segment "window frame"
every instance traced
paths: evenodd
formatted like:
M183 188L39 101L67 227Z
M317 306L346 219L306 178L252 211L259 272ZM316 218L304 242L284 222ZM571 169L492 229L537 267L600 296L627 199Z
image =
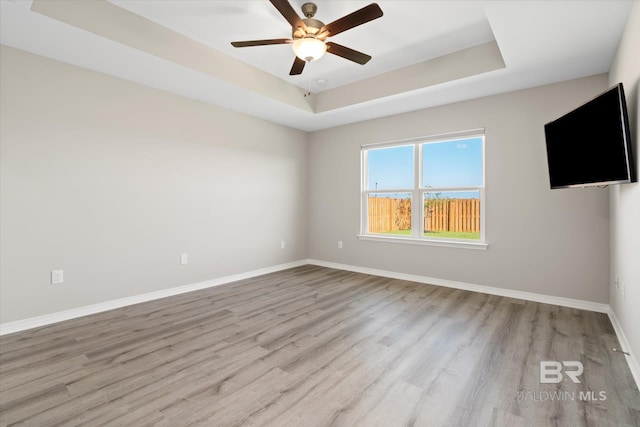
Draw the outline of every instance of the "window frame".
M486 231L485 162L486 143L484 127L463 131L440 134L400 140L361 145L361 218L360 222L361 228L358 237L362 240L368 240L388 242L453 247L461 247L475 249L486 249L488 245L486 239ZM422 149L424 144L446 142L466 139L481 138L482 142L482 185L478 186L444 187L423 187ZM479 240L471 239L430 237L424 237L424 221L425 207L424 199L427 192L478 191L480 202L480 236ZM397 147L413 146L413 188L376 189L372 190L367 189L368 179L368 150ZM386 235L369 232L368 216L369 198L371 194L388 194L391 193L411 193L411 236L393 235Z

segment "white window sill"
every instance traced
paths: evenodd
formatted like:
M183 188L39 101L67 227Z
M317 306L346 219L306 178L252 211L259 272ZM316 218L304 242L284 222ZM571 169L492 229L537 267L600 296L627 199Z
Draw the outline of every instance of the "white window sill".
M458 240L434 239L417 239L409 237L392 237L373 235L358 235L357 237L361 240L395 243L432 246L460 248L479 250L485 250L489 247L487 243Z

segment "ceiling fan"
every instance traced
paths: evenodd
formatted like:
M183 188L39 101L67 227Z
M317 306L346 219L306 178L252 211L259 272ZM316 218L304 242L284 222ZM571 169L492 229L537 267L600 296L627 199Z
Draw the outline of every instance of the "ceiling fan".
M313 3L304 3L301 8L305 18L301 19L287 0L269 0L274 6L292 26L292 39L273 39L231 42L235 48L245 47L281 44L291 44L296 56L289 75L301 75L306 63L316 60L328 52L363 65L370 60L371 56L330 41L326 41L327 38L380 17L384 14L377 4L373 3L326 25L322 22L313 18L317 10L317 6Z

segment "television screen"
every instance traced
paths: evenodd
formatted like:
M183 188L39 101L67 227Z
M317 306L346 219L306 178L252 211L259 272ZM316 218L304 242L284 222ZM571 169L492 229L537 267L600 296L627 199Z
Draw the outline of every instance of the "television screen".
M544 125L550 182L551 188L580 187L635 182L635 175L626 104L623 87L621 83L559 118Z

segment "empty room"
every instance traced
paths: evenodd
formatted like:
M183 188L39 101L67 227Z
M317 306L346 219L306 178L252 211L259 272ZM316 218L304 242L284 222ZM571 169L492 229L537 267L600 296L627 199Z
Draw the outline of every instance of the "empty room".
M0 0L0 426L640 426L640 185L638 181L640 125L640 0L463 1L145 0Z

